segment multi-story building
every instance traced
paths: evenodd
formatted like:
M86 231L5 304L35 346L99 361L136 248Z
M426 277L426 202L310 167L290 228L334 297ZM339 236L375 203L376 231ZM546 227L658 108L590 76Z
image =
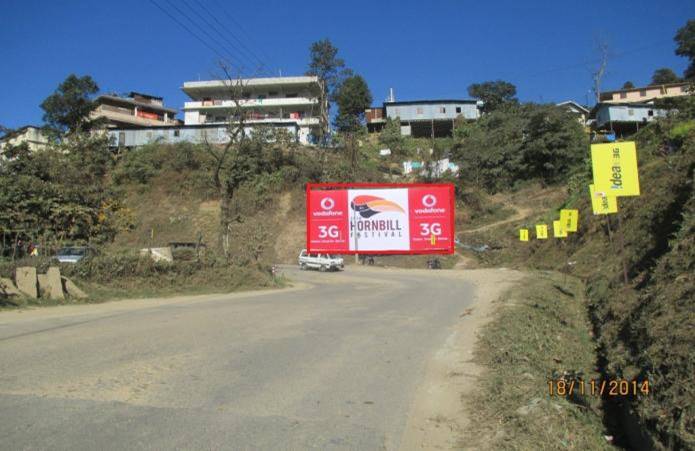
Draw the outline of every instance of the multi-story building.
M481 101L465 99L467 100L429 100L407 101L388 101L383 104L382 112L378 112L378 108L371 108L365 111L368 130L377 132L385 122L385 118L392 119L399 119L401 126L401 134L405 136L424 137L432 137L451 136L455 121L460 118L471 120L477 120L480 116Z
M689 82L655 85L602 92L600 95L600 103L616 103L620 104L627 103L645 103L657 99L669 97L677 97L692 94Z
M43 149L47 146L49 141L46 135L42 132L41 128L32 125L28 125L9 132L0 138L0 154L6 147L13 146L19 146L25 143L30 151L34 151Z
M186 126L212 125L223 126L237 119L236 114L238 107L243 109L247 133L252 133L254 127L263 126L284 128L296 135L298 141L304 144L315 143L327 128L328 118L323 83L315 76L298 76L296 77L275 77L234 80L218 80L185 82L181 89L192 99L184 104L184 121Z
M127 96L107 95L102 95L96 98L97 107L90 116L94 119L100 118L105 120L107 128L123 128L157 126L176 126L181 124L176 117L177 110L164 107L163 98L131 91Z

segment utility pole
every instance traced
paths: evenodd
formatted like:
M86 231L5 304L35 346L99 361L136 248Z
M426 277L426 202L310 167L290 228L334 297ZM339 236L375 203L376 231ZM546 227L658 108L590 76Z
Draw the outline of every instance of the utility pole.
M595 99L596 103L600 103L600 96L601 82L606 70L608 59L608 44L604 41L598 42L598 49L600 53L600 63L598 68L593 74L593 80L594 84L593 88L595 95Z

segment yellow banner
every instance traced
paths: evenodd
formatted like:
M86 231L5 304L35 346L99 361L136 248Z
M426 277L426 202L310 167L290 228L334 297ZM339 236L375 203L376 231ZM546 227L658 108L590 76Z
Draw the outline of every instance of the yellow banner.
M616 213L618 212L617 198L613 196L608 196L604 193L600 192L596 192L595 187L592 183L589 187L592 206L593 214L596 215Z
M536 238L539 239L547 239L548 237L548 229L546 224L535 225L536 231Z
M640 191L635 142L622 142L618 143L595 144L591 145L591 151L594 186L596 191L605 193L608 197L629 196L640 196Z
M562 221L560 220L555 220L557 221L553 221L553 233L555 238L563 238L568 236L566 231L562 225Z
M529 233L528 229L519 229L519 240L523 242L525 242L529 241Z
M560 220L563 226L563 229L567 232L576 232L578 229L578 210L574 209L562 209L560 213Z

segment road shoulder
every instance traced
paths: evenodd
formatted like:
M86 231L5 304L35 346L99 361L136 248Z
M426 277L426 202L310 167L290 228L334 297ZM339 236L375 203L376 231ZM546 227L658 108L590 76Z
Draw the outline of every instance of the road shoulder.
M503 269L454 270L455 276L474 284L475 296L473 305L462 310L445 343L432 357L428 364L424 380L416 392L401 441L401 449L449 449L455 447L468 419L460 398L475 388L482 368L473 361L473 351L481 327L490 321L494 308L494 301L524 278L524 274L518 271Z

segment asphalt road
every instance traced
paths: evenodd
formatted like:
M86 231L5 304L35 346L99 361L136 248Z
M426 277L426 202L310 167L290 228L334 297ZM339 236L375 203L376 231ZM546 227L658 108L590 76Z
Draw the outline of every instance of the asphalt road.
M450 271L419 271L354 268L341 273L302 272L287 268L286 274L305 285L289 291L114 302L98 305L50 308L26 312L0 312L0 448L5 449L391 449L398 449L415 392L422 382L427 363L445 341L460 313L472 303L472 287Z

